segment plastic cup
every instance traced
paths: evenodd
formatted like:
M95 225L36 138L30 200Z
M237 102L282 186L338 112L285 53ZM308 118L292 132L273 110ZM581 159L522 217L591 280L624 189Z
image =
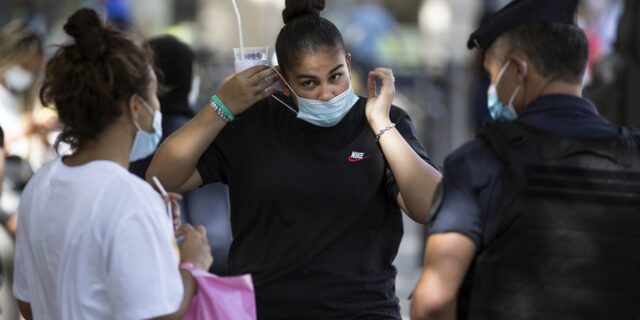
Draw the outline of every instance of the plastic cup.
M244 48L244 58L242 55L240 48L234 48L235 64L235 69L236 73L243 71L247 69L256 65L268 65L268 45L263 47L250 47Z

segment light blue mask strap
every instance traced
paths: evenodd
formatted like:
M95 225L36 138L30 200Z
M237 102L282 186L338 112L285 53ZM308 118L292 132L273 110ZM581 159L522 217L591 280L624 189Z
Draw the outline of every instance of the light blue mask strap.
M277 74L289 89L292 93L294 95L297 97L299 97L297 95L292 88L287 82L284 78L274 66L271 66L271 67ZM291 107L286 103L274 95L271 95L271 97L272 97L278 101L283 105L286 107L295 114L297 115L298 113L298 111L297 111Z

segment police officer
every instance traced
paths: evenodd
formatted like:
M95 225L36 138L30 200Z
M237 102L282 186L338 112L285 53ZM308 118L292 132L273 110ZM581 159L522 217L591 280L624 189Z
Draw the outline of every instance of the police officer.
M477 138L457 150L445 161L444 176L432 208L435 215L427 242L424 269L413 296L412 319L638 319L640 314L640 162L638 134L610 123L599 115L591 102L580 97L589 47L584 32L574 24L578 0L515 0L488 19L469 38L468 47L480 49L492 83L489 89L488 108L494 120L480 130Z

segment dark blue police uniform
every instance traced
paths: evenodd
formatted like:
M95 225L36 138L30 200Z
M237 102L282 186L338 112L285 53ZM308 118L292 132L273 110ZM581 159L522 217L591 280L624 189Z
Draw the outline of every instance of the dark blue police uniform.
M475 139L458 149L445 160L441 187L441 198L435 202L435 214L428 234L452 232L464 234L474 242L480 252L483 246L483 239L491 239L497 225L498 213L497 206L502 194L501 182L502 174L502 166L495 153L486 142L480 139ZM557 94L542 96L525 108L516 121L528 126L563 136L579 138L611 138L620 134L620 128L599 115L595 106L588 100L574 96Z
M435 197L431 234L453 232L467 236L475 243L477 251L458 294L457 309L458 319L482 320L545 319L636 319L640 314L637 303L640 299L640 240L636 227L640 222L640 133L636 130L613 125L599 115L591 101L573 95L549 94L538 98L526 106L514 122L491 121L478 131L478 138L454 152L444 163L444 177ZM486 52L500 36L526 25L528 29L546 33L554 46L563 38L555 39L553 35L576 33L575 15L578 0L515 0L487 19L469 38L467 46ZM577 60L586 56L586 39L571 47ZM495 115L497 119L512 118L507 113ZM489 108L502 107L489 100Z
M456 232L469 237L477 247L476 257L481 254L484 246L494 238L499 226L501 211L500 206L506 191L503 187L504 172L502 163L495 152L485 140L478 138L464 145L449 156L445 161L443 171L443 180L438 189L433 208L434 216L430 225L429 234ZM525 108L516 121L523 125L561 136L576 138L597 139L613 138L621 134L621 128L609 122L598 114L596 107L588 100L576 96L556 94L540 97ZM471 298L471 286L474 281L474 262L460 290L458 298L458 311L459 319L466 319Z

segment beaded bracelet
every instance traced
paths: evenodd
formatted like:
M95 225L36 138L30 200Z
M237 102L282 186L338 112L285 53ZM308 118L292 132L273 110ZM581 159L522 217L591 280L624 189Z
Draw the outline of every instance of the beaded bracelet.
M221 118L227 122L231 122L230 121L219 106L217 105L215 101L211 100L210 101L210 105L213 111Z
M386 132L391 129L395 128L395 123L391 123L391 124L380 130L375 136L376 143L377 142L379 142L380 137Z
M226 105L221 101L217 95L215 95L211 97L210 101L210 105L215 112L222 118L226 121L228 122L232 122L236 120L235 116L234 116Z

